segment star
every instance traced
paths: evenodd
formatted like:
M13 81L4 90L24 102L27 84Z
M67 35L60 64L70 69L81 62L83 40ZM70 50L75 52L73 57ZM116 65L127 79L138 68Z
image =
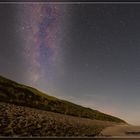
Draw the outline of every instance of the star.
M90 65L87 63L84 65L87 67Z
M121 20L119 22L124 28L126 25L125 21Z
M23 25L21 29L24 30L25 28Z

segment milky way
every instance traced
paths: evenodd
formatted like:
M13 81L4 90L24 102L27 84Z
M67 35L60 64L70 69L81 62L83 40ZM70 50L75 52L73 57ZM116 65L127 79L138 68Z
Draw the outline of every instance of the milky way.
M64 13L65 7L64 5L61 9L61 5L57 5L51 4L52 5L47 4L41 5L43 4L30 4L28 5L22 5L19 15L20 15L21 25L20 23L21 33L22 39L24 39L23 43L25 44L23 53L25 58L30 63L29 68L28 80L33 83L36 83L41 77L42 75L46 80L50 81L52 77L53 79L53 74L56 72L52 71L58 69L58 67L60 67L62 59L63 48L61 46L61 41L63 36L63 32L62 27L64 23ZM60 72L61 70L62 72L62 66L61 68Z

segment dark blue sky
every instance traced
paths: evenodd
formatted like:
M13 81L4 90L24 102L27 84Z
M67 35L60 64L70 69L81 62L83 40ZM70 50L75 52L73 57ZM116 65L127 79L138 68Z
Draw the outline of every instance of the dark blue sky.
M52 95L86 106L120 117L133 124L140 124L139 118L140 118L139 108L140 104L140 4L94 4L96 3L88 4L69 4L65 3L57 4L33 4L0 4L0 64L0 74L19 82L35 87Z

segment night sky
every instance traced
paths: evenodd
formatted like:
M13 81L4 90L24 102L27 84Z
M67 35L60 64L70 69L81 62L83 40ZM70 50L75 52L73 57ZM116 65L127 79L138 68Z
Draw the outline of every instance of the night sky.
M104 112L121 118L132 124L140 124L140 110L139 112L140 104L140 4L94 4L96 3L88 4L81 3L66 4L68 3L52 4L30 3L20 4L0 4L0 74L6 77L21 83L32 86L53 96L71 101L72 102L80 104L84 106L99 110Z

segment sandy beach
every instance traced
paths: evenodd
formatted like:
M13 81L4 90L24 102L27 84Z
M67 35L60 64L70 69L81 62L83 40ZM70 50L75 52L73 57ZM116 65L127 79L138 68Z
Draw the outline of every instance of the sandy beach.
M128 124L124 124L120 125L117 125L105 128L101 133L101 137L124 137L128 138L126 137L140 138L140 126L128 125L130 124L126 125Z

